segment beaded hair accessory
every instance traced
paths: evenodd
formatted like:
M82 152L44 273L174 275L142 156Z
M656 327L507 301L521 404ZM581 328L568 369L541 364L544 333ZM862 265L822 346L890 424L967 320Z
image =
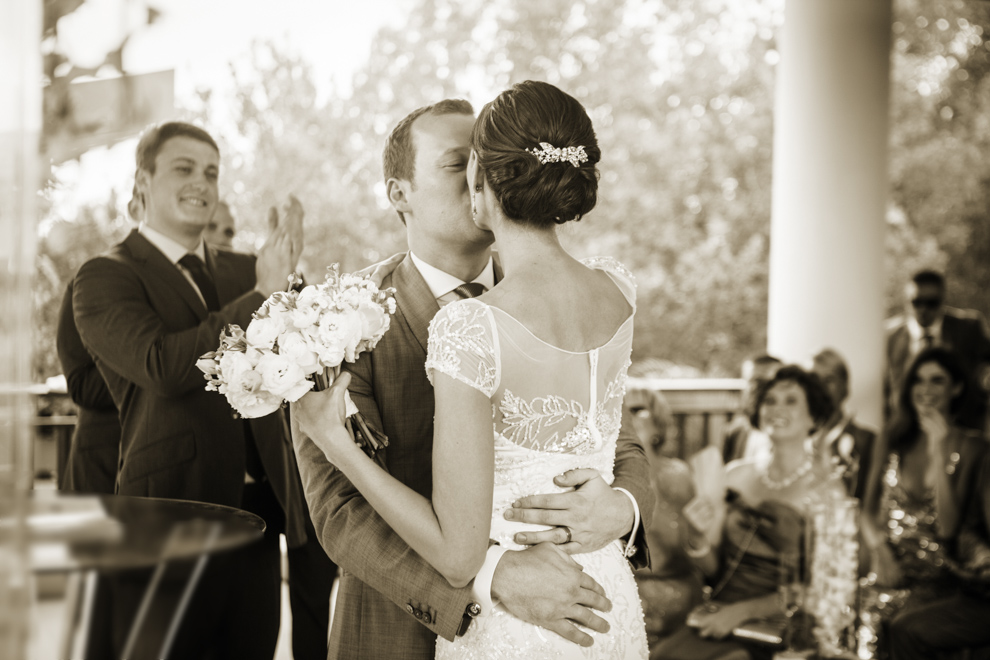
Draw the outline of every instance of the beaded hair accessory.
M589 159L583 146L558 148L546 142L539 142L541 149L533 148L526 150L536 156L542 164L561 162L569 162L572 166L578 167Z

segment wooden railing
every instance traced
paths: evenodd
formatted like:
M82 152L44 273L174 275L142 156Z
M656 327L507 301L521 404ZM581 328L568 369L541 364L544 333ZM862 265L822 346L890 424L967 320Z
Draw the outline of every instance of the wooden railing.
M726 426L739 408L741 396L745 381L741 379L702 378L698 379L671 379L637 378L628 380L627 389L635 387L659 391L671 408L677 433L676 438L667 438L677 443L676 455L683 459L711 444L721 449Z

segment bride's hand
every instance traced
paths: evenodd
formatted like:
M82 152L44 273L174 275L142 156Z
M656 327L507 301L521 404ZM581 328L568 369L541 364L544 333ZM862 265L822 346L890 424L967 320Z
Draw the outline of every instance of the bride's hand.
M331 463L338 466L356 450L361 453L345 425L346 416L345 393L350 380L350 373L342 372L334 381L331 387L326 390L318 392L312 391L306 394L297 401L291 404L291 414L294 426L311 439L320 448Z

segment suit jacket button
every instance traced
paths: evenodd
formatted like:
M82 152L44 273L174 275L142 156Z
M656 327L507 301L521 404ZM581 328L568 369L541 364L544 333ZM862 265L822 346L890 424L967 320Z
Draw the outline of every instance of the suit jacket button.
M423 613L421 610L417 609L414 612L414 616L419 620L423 620Z
M422 619L424 623L429 624L433 622L432 618L429 612L424 612L423 615Z
M414 609L412 605L411 604L407 604L405 608L408 614L414 614Z

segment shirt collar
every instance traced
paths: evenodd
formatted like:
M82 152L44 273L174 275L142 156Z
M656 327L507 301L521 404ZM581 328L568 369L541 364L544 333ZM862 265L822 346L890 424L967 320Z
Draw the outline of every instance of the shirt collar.
M192 253L201 259L205 264L205 245L202 238L194 250L190 251L173 239L154 229L143 223L139 227L138 231L143 236L168 258L174 264L178 264L179 260L188 253Z
M414 264L426 282L435 298L440 298L465 282L454 276L428 264L410 251L410 256ZM490 256L487 264L478 276L470 281L480 283L489 290L494 287L494 269L493 260Z
M931 335L935 340L940 340L941 336L941 330L943 317L940 315L933 324L926 329L921 326L913 315L909 314L907 317L907 322L906 324L909 335L913 341L917 342L922 340L926 333Z

